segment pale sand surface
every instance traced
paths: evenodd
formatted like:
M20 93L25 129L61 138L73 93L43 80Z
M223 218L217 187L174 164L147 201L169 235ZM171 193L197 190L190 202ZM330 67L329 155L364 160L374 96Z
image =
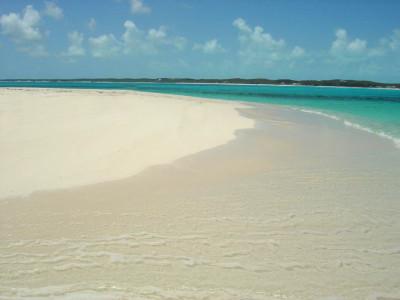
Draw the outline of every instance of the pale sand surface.
M223 145L179 159L173 163L151 167L137 175L126 179L59 191L39 192L25 198L0 200L0 299L222 299L226 300L265 299L400 299L400 205L399 201L400 153L390 142L321 117L272 106L256 105L252 108L240 108L242 116L256 121L256 128L236 131L237 138Z
M34 191L64 188L124 178L135 174L152 165L169 163L183 156L223 144L234 138L235 129L252 127L255 122L239 115L236 108L244 106L237 103L219 102L212 102L201 99L193 99L189 101L184 97L126 91L69 90L46 89L0 89L0 183L0 197L24 194L29 194Z

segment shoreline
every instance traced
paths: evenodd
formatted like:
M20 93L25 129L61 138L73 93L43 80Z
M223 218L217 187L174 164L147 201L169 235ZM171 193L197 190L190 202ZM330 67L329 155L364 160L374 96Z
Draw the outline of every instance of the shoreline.
M382 131L377 131L366 126L337 116L335 114L322 112L313 108L302 108L288 105L284 105L265 103L246 101L232 100L221 98L215 98L199 97L176 94L162 93L135 90L123 89L102 89L80 88L69 88L35 87L0 87L0 92L2 89L19 90L51 90L66 91L70 90L89 91L95 91L101 93L105 91L116 92L123 94L127 92L135 93L140 95L145 94L156 96L162 95L168 98L172 98L197 101L204 101L213 103L222 101L234 105L238 103L242 105L252 105L259 104L274 107L283 107L281 108L289 107L295 110L314 115L322 116L329 119L333 119L344 124L348 127L377 136L384 140L389 140L393 143L395 148L400 149L400 139L389 133ZM196 84L194 83L179 83L182 84ZM249 85L247 84L236 84L239 85ZM220 85L220 83L215 83L215 85ZM339 88L348 88L346 87L336 87ZM237 85L235 84L226 84L229 85ZM330 86L326 86L328 89ZM371 89L377 89L376 87Z
M309 114L313 115L317 115L328 119L334 120L340 123L342 123L347 127L373 135L382 139L391 141L394 145L395 148L400 149L400 139L384 132L382 131L374 131L374 130L370 128L348 120L342 117L339 117L331 113L327 113L312 109L304 108L291 108L294 110L300 111Z

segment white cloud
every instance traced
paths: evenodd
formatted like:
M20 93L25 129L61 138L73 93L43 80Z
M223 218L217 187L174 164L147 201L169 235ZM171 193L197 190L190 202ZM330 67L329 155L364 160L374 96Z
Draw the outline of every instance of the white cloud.
M285 46L285 41L282 39L274 39L271 34L264 32L264 29L260 26L255 26L254 29L248 26L245 20L241 18L237 18L232 24L239 30L239 40L242 45L253 48L259 48L265 50L277 50Z
M150 29L148 32L147 38L152 41L157 42L165 40L166 36L167 36L166 32L166 28L164 26L160 26L159 29Z
M367 41L358 38L350 39L345 29L339 29L335 32L336 38L331 45L330 52L331 56L334 60L330 62L351 63L361 63L371 65L369 66L377 65L377 60L384 57L393 56L397 57L398 55L397 51L400 50L400 29L395 29L390 36L387 36L380 39L376 46L370 47Z
M194 50L197 50L202 52L206 54L212 54L225 52L225 50L220 44L217 39L211 39L202 44L195 44L193 47Z
M122 36L122 41L124 48L124 53L128 54L129 53L153 54L157 53L160 48L165 47L172 47L178 50L183 50L186 44L186 39L182 37L171 37L168 35L166 27L161 26L157 29L152 28L146 32L138 28L134 22L127 20L124 24L125 30Z
M96 24L97 26L96 20L93 18L91 18L88 23L88 28L93 31L96 29Z
M34 6L28 5L24 10L23 15L16 13L11 13L0 16L0 24L2 29L2 33L8 36L13 40L18 43L29 41L37 41L41 40L43 36L38 27L41 18L39 12L32 7Z
M8 14L0 15L0 22L1 32L12 40L16 45L18 51L26 53L32 56L46 56L47 52L45 48L42 44L43 34L39 28L41 17L39 13L32 5L27 5L22 14L12 12Z
M151 12L151 8L147 6L143 3L143 0L131 0L131 10L133 14L144 14L149 13Z
M250 33L252 32L252 30L247 24L245 20L241 18L238 18L234 20L233 25L239 29L239 30L243 32Z
M178 50L183 50L186 44L186 39L182 37L171 37L168 35L166 27L162 26L156 29L154 28L144 31L137 27L135 23L130 20L126 20L123 25L125 29L120 40L119 40L112 35L103 35L96 38L90 38L89 42L91 46L93 56L100 57L112 56L121 50L123 54L130 55L134 54L137 55L153 55L159 53L160 48L161 49L167 50L167 48Z
M71 57L84 56L85 54L85 50L83 47L83 41L84 39L83 34L76 31L75 31L68 33L69 44L70 44L67 51L62 54L62 55Z
M136 26L134 22L128 20L124 22L124 24L125 30L122 36L122 41L124 45L124 53L139 52L145 50L146 45L145 47L143 40L143 32Z
M62 19L63 17L63 10L54 2L49 1L45 1L45 7L44 14L48 16L57 20Z
M368 50L367 47L367 42L358 38L351 40L348 36L346 29L338 29L335 34L337 38L333 42L330 50L331 54L337 57L348 58L361 58L365 53L366 55Z
M381 38L378 46L369 50L369 56L374 57L381 57L387 55L393 54L397 55L397 50L400 50L400 29L395 29L390 36Z
M119 43L112 33L107 35L102 35L97 37L93 37L89 38L89 43L91 47L91 51L93 56L98 58L109 57L116 55L119 51Z
M164 46L171 46L176 49L178 50L182 50L185 48L186 44L186 39L183 37L178 36L176 37L172 37L167 34L167 30L165 26L161 26L157 29L149 29L146 36L147 42L148 43L147 48L157 51L157 48Z
M275 38L269 33L264 31L264 29L260 26L256 26L253 28L248 25L245 20L241 18L237 18L232 25L238 29L239 50L238 53L241 58L241 62L248 64L256 64L259 66L270 67L276 63L285 61L289 63L295 59L299 59L305 56L305 50L297 45L292 49L289 50L284 39L279 39Z

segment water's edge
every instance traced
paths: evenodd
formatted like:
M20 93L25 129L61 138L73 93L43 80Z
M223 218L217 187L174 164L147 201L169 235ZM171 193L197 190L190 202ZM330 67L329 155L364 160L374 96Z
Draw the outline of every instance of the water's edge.
M263 103L286 106L307 113L317 115L338 121L349 127L372 134L384 139L392 141L396 148L400 149L400 90L373 89L363 88L347 88L300 86L272 86L260 85L252 86L248 85L182 84L135 83L87 82L0 82L0 87L19 88L61 88L84 89L115 90L126 90L188 96L211 99L236 101L254 103Z

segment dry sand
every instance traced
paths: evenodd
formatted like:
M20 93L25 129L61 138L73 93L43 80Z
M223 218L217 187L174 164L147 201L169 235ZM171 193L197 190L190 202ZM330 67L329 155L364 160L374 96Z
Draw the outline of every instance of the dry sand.
M254 123L251 119L240 116L236 109L244 106L238 103L220 102L212 102L201 99L188 99L184 97L125 91L68 90L46 89L0 89L0 183L0 197L26 195L38 190L59 189L125 178L136 174L152 165L169 163L181 157L223 144L234 138L236 129L253 127Z
M367 300L400 299L400 238L399 199L400 153L391 143L324 118L273 106L255 105L250 108L239 108L242 118L256 121L256 127L235 131L236 138L222 145L181 158L172 163L150 167L139 174L125 179L62 190L36 192L29 197L0 199L0 299L14 300L18 299L90 299L211 300L354 299Z

